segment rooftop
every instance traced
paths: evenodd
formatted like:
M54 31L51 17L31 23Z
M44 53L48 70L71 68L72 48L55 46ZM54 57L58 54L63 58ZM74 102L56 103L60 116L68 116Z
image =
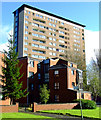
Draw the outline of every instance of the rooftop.
M49 12L39 9L35 7L30 6L26 4L23 4L22 6L17 9L20 10L24 8L25 7L29 8L30 9L38 11L49 15L60 19L64 20L68 22L70 22L77 25L84 27L86 27L86 26L79 23L73 21L59 16ZM15 10L13 13L15 13L17 11Z

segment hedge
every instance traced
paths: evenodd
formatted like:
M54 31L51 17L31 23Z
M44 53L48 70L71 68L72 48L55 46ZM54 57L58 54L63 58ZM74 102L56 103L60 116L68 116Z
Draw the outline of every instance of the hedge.
M95 109L96 107L96 102L91 100L87 100L81 99L82 107L82 109ZM79 104L73 109L80 109L80 100L78 99L73 101L74 102L79 102Z

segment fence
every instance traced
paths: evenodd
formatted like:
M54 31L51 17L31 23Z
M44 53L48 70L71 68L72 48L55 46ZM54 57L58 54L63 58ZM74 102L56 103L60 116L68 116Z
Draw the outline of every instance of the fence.
M79 103L72 103L58 104L38 104L34 102L33 104L33 108L32 111L34 112L42 110L53 110L66 109L72 109Z
M18 112L18 110L19 104L17 103L14 105L0 105L0 111L1 113L5 113Z

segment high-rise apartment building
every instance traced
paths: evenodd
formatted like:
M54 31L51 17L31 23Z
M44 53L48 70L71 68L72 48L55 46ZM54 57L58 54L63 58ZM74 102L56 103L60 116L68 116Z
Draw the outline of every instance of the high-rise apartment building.
M32 7L24 4L16 10L14 12L14 36L16 48L16 50L19 54L19 57L22 57L27 56L32 57L36 59L41 60L49 58L57 57L64 60L66 53L67 50L72 50L81 55L85 57L85 46L84 33L84 29L85 25L80 24L76 22L72 21L48 12L41 10L37 8Z

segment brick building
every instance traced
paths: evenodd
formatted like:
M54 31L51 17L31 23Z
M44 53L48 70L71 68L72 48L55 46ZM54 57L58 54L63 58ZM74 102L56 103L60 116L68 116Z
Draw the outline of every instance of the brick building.
M74 51L74 54L79 54L84 60L84 65L85 63L85 44L84 27L86 26L62 17L54 14L37 8L24 4L21 6L13 12L14 14L14 38L15 42L16 50L19 54L19 57L22 57L27 56L32 57L36 59L43 60L49 58L57 57L61 59L65 59L66 57L66 51Z

